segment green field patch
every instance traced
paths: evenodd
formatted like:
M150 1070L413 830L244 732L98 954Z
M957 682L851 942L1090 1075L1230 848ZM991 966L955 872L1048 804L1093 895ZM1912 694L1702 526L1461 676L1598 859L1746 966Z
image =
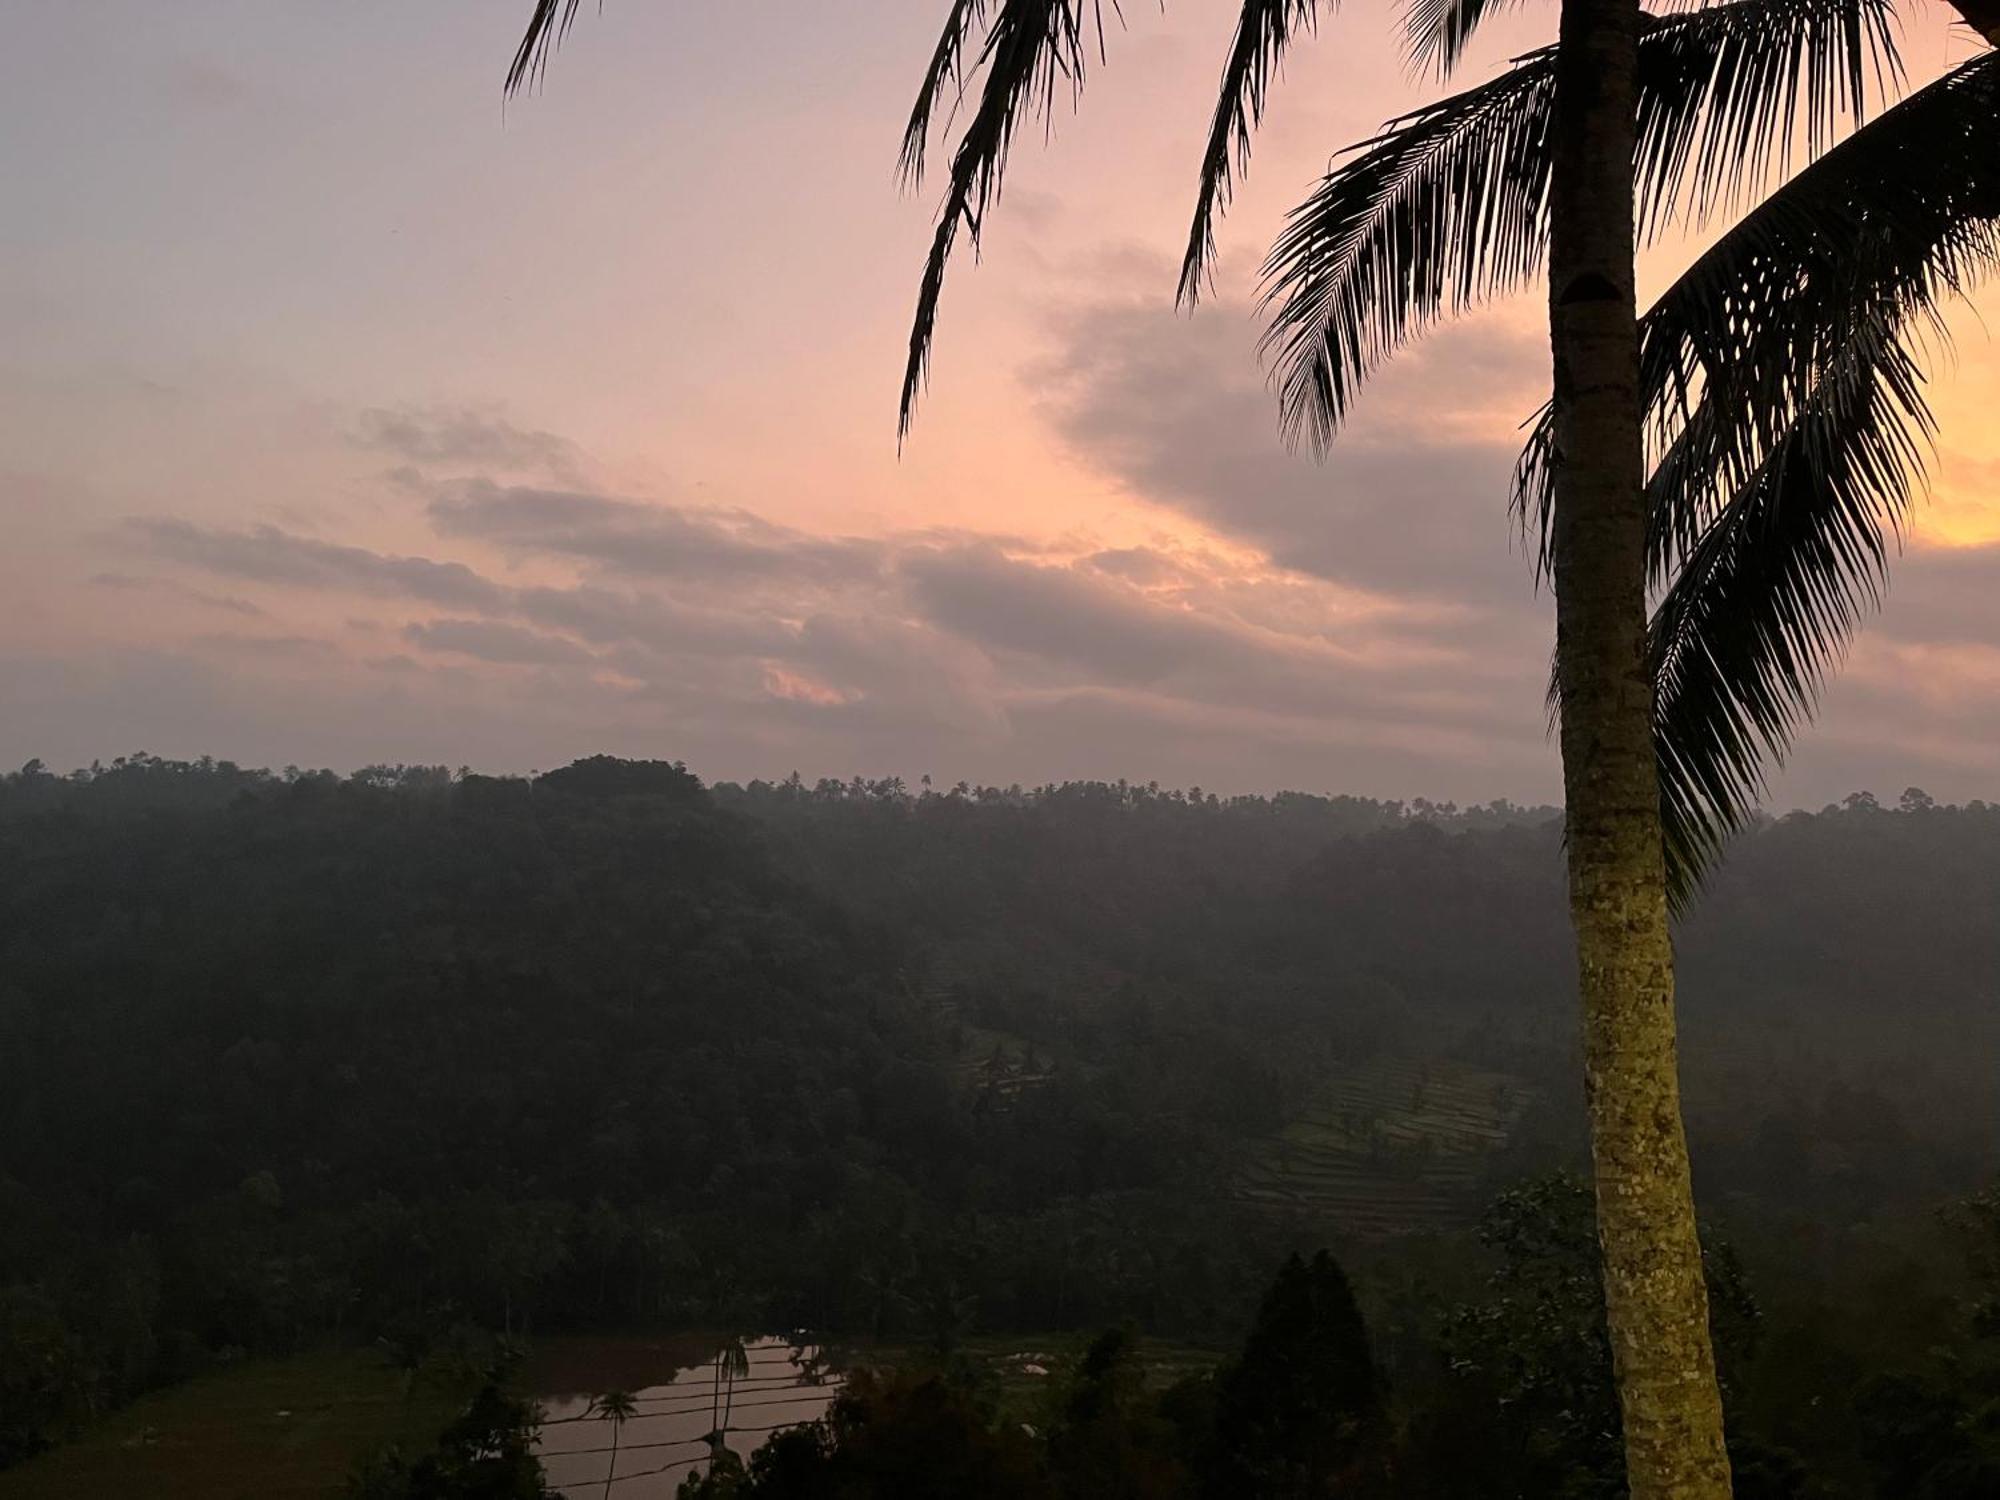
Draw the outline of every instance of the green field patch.
M0 1500L289 1500L337 1496L353 1462L379 1445L400 1441L426 1448L469 1392L421 1379L406 1394L403 1377L372 1352L308 1354L285 1360L249 1362L140 1398L63 1445L0 1474Z
M1026 1038L1010 1033L955 1019L951 1023L956 1049L948 1070L957 1086L1002 1101L1009 1101L1024 1090L1048 1083L1054 1076L1054 1063L1046 1051L1036 1049Z
M1336 1231L1349 1236L1376 1237L1464 1223L1484 1160L1503 1146L1536 1094L1518 1077L1447 1063L1381 1059L1328 1080L1298 1117L1248 1148L1238 1169L1237 1196L1253 1204L1326 1218Z

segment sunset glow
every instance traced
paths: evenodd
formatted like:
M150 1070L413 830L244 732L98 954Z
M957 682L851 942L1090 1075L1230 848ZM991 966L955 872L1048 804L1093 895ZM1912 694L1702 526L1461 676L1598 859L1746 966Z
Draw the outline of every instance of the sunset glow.
M0 294L7 545L0 569L0 760L74 764L135 749L344 766L391 757L521 771L594 750L684 758L705 776L901 774L1007 781L1086 776L1445 797L1550 799L1558 783L1542 700L1550 617L1504 503L1507 468L1546 382L1546 341L1534 296L1488 309L1421 344L1384 374L1326 464L1284 449L1256 360L1256 266L1283 213L1337 149L1437 90L1403 66L1386 5L1355 7L1292 64L1225 229L1217 293L1190 316L1173 309L1174 266L1230 6L1193 3L1131 13L1083 112L1022 147L981 262L953 269L932 386L900 457L892 403L934 192L897 195L894 144L935 18L930 0L716 14L617 0L579 28L540 92L502 107L498 84L521 9L466 0L381 11L394 36L343 7L125 1L24 14L4 67L10 222ZM1931 389L1941 447L1891 592L1775 795L1814 804L1863 784L1989 795L2000 772L2000 422L1994 293L1957 313ZM1533 6L1497 22L1461 75L1469 83L1547 35L1552 15ZM1940 13L1917 13L1905 39L1913 83L1966 54ZM1649 291L1687 260L1692 243L1648 251Z

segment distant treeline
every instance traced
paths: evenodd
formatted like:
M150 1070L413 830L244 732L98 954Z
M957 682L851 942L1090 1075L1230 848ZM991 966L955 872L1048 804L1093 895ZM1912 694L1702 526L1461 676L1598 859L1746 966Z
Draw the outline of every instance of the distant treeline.
M1420 1390L1495 1263L1469 1231L1381 1244L1325 1213L1276 1211L1237 1192L1243 1162L1335 1078L1391 1060L1484 1067L1516 1079L1538 1102L1468 1187L1465 1221L1512 1180L1578 1161L1568 941L1555 810L1293 795L1224 798L1120 783L996 789L867 782L704 784L680 765L593 758L528 781L398 766L339 775L135 756L61 777L33 764L0 780L0 1462L33 1450L92 1411L239 1353L362 1339L417 1349L467 1323L504 1331L723 1325L941 1341L963 1331L1116 1325L1234 1346L1271 1271L1291 1250L1342 1249L1393 1387ZM1846 1475L1872 1472L1839 1414L1861 1382L1970 1344L1967 1271L1936 1211L1989 1179L2000 1139L2000 807L1940 807L1918 792L1775 820L1741 839L1680 936L1697 1181L1716 1232L1736 1248L1777 1369L1733 1397L1774 1444L1835 1443Z

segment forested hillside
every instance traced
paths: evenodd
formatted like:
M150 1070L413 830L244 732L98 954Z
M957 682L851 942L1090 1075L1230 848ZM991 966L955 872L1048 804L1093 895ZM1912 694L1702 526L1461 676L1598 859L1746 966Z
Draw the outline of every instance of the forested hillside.
M1552 811L1293 796L1230 799L1122 785L934 791L887 783L714 785L670 764L587 760L529 782L399 766L340 776L131 758L65 777L31 765L0 786L0 1463L31 1451L89 1411L235 1356L381 1338L413 1347L466 1323L506 1332L715 1326L946 1341L960 1333L1138 1324L1148 1332L1232 1344L1283 1256L1332 1245L1350 1266L1387 1366L1408 1392L1438 1378L1440 1348L1478 1349L1480 1296L1520 1229L1471 1234L1484 1206L1519 1181L1580 1162L1559 820ZM1979 1190L2000 1163L2000 807L1937 808L1919 794L1784 818L1741 839L1681 934L1697 1186L1758 1307L1765 1356L1731 1397L1775 1443L1826 1442L1864 1463L1826 1399L1976 1342L1970 1271L1938 1210Z

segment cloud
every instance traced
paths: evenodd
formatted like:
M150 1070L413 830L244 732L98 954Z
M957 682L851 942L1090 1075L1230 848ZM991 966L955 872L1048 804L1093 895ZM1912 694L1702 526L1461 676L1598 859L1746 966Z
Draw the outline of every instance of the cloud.
M1549 786L1539 691L1545 644L1516 651L1492 606L1444 590L1412 594L1360 566L1320 565L1318 521L1287 458L1273 446L1264 401L1243 399L1226 374L1202 390L1161 378L1167 346L1134 322L1125 354L1072 364L1055 397L1075 441L1153 501L1201 522L1143 544L925 529L854 538L779 524L751 510L706 508L505 477L566 452L561 440L487 419L370 412L356 440L409 461L391 488L436 537L415 556L269 526L226 528L171 517L129 521L123 537L162 564L290 592L370 597L387 618L343 636L352 657L314 669L394 722L411 700L512 702L528 720L483 744L515 766L559 711L586 725L672 730L675 754L714 746L716 774L930 768L1007 780L1076 774L1188 775L1211 786L1258 786L1285 767L1284 784L1406 793L1463 789L1408 777L1455 754L1505 769L1493 792L1533 796ZM453 553L495 548L538 578L509 583ZM1283 475L1290 488L1258 500L1223 483L1229 470ZM1167 389L1190 410L1139 417ZM434 480L424 468L458 462L483 471ZM194 642L194 651L240 660L246 648ZM1533 602L1519 589L1520 626L1534 633ZM384 655L385 630L409 649Z
M990 546L965 546L947 550L924 549L905 558L900 566L918 610L931 622L990 649L1019 652L1071 666L1113 682L1155 681L1195 665L1253 655L1257 651L1216 622L1155 604L1122 582L1073 568L1012 561Z
M583 584L567 588L535 587L516 591L515 606L524 618L599 645L630 644L654 651L734 655L781 655L797 645L799 628L764 611L748 612L685 604L661 595Z
M1440 338L1382 381L1325 466L1283 451L1240 318L1212 306L1191 322L1114 302L1075 310L1041 372L1044 410L1077 455L1110 476L1162 521L1145 539L920 529L852 537L781 524L762 514L508 477L567 452L561 439L505 424L370 417L369 441L419 466L393 487L407 521L430 525L433 541L398 551L266 525L228 528L170 516L129 521L120 533L154 568L100 575L100 588L177 593L235 613L319 594L370 599L375 629L316 639L337 608L256 636L190 636L177 650L258 682L318 683L384 725L429 723L445 710L493 729L477 743L501 767L617 745L690 756L715 774L918 772L1013 780L1079 774L1132 775L1205 784L1534 800L1554 794L1557 771L1542 712L1551 614L1503 511L1520 389L1542 358L1531 341L1492 327ZM2000 547L1917 547L1898 561L1887 612L1868 623L1776 795L1817 804L1869 779L1872 765L1945 796L1993 793L2000 761ZM265 586L256 604L200 587L200 575ZM496 550L522 567L530 582L473 565ZM421 468L451 462L480 471L436 480Z
M1507 514L1507 481L1520 442L1511 427L1534 407L1522 394L1546 380L1546 345L1486 324L1450 330L1404 354L1364 393L1354 421L1322 463L1284 447L1274 399L1257 368L1249 316L1240 305L1218 303L1189 320L1150 304L1111 302L1075 310L1059 326L1052 354L1038 373L1050 418L1078 454L1122 480L1133 493L1265 549L1276 563L1343 584L1475 610L1509 609L1532 603L1532 579Z
M595 655L572 641L497 621L461 619L441 619L410 624L403 633L406 640L427 650L462 654L495 663L533 665L581 665L595 662Z
M247 617L258 618L266 617L268 612L252 602L235 596L222 596L205 593L172 579L105 572L93 575L89 580L93 586L119 592L154 592L184 598L208 607Z
M428 506L431 521L442 535L486 541L514 550L581 560L612 574L732 582L785 579L837 582L861 579L881 569L881 547L869 541L817 535L775 525L745 511L704 511L580 492L500 485L484 478L451 486Z
M368 549L307 538L266 524L243 530L205 527L174 518L133 518L124 523L127 537L155 556L176 560L214 574L279 585L342 589L354 592L412 598L438 604L490 608L504 607L505 591L461 563L379 553Z
M328 656L336 651L334 644L322 638L300 635L273 636L215 632L193 637L191 644L204 652L234 657L244 657L279 660Z
M468 467L480 472L533 473L571 480L584 468L583 454L570 440L548 431L520 427L496 413L468 408L372 408L361 413L349 437L356 447L398 457L410 464Z

